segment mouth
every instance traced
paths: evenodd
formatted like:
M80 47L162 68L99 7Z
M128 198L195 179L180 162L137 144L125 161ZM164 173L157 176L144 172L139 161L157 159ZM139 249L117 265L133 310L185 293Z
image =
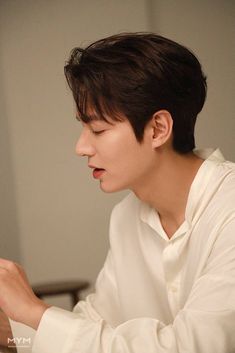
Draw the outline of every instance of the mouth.
M105 169L99 168L94 168L93 172L93 176L95 179L99 179L103 174L105 171Z

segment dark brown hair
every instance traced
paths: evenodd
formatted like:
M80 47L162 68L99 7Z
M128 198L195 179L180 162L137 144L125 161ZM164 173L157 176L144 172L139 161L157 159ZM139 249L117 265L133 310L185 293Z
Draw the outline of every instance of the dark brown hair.
M192 52L183 46L173 41L153 33L141 33L124 33L105 38L97 41L84 48L74 48L65 67L65 74L74 97L80 118L85 122L89 121L88 107L92 107L99 118L107 121L107 117L113 120L120 120L124 117L128 119L134 131L137 140L141 143L143 138L144 128L155 112L162 109L169 111L173 120L173 148L180 153L190 152L195 146L194 133L194 128L197 116L204 104L206 96L206 78L202 71L200 63Z

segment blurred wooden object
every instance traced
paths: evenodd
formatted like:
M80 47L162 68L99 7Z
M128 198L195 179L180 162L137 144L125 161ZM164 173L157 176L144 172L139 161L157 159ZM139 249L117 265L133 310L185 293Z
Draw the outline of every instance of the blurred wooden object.
M46 296L55 296L64 294L68 294L70 296L71 300L72 307L74 307L80 299L80 292L83 290L87 289L90 285L88 281L84 280L70 280L66 281L59 281L48 283L42 283L31 286L36 296L40 298L42 298Z

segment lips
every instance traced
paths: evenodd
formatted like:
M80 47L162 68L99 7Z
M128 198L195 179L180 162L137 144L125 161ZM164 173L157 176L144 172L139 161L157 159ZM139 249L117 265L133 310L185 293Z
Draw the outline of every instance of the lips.
M94 165L88 164L88 167L92 169L101 169L103 168L98 168L98 167Z

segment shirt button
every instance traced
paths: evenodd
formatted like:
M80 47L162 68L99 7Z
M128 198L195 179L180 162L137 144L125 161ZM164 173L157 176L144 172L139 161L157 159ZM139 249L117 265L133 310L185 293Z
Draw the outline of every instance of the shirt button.
M174 293L178 291L178 287L176 285L168 284L168 291L169 291Z
M178 290L178 288L176 286L172 285L171 288L172 293L173 292L177 292Z

